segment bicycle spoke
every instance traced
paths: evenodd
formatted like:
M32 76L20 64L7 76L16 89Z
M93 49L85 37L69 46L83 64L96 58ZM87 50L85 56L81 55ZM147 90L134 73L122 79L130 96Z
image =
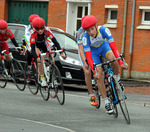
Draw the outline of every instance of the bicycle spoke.
M127 108L126 101L124 97L124 94L120 88L118 90L119 98L120 102L119 103L121 110L127 123L130 124L130 118L129 113Z
M25 77L25 73L22 67L22 65L16 60L14 59L12 60L11 69L13 69L12 72L13 70L12 77L12 78L15 84L20 91L23 91L25 88L26 84Z
M50 93L50 97L54 98L57 97L58 101L61 105L63 105L65 101L65 94L64 90L63 81L62 81L60 73L56 65L54 63L51 68L51 77L49 78L51 78Z
M97 109L100 108L101 103L101 99L100 96L101 96L99 91L97 87L95 90L95 94L96 100L98 104L99 105L95 106Z
M6 69L4 70L0 64L0 86L1 88L5 88L7 84L8 79L7 75L6 71L7 73Z
M49 89L46 85L46 87L40 87L40 91L41 95L46 102L49 98Z
M25 68L26 74L25 73L26 77L26 82L29 89L32 94L35 95L38 93L38 88L36 74L36 70L34 62L31 66L31 68L30 70L28 66L26 62Z

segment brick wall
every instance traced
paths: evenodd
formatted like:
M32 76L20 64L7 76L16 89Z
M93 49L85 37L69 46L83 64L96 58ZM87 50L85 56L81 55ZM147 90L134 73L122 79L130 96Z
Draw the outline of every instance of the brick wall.
M48 13L48 26L55 27L62 29L65 31L66 29L66 22L67 8L67 4L66 0L49 0Z
M142 10L139 10L139 6L150 6L150 1L148 0L136 0L135 18L134 27L133 46L131 62L131 71L148 72L148 73L150 77L150 30L146 30L138 29L137 28L141 23ZM122 47L123 31L124 8L125 0L92 0L91 7L91 14L96 16L98 20L98 25L102 25L106 24L107 16L107 10L105 9L105 5L118 5L117 26L115 29L111 28L110 29L113 36L116 44L120 52L121 52ZM48 26L50 26L57 27L63 29L65 32L66 28L66 24L67 8L67 4L66 0L49 0L48 19ZM129 55L130 45L131 28L132 16L132 12L133 0L128 0L127 15L125 38L125 47L124 52L125 58L129 64L130 53ZM8 18L8 4L6 0L0 0L0 19L4 19L7 20Z
M0 0L0 19L3 19L7 21L8 19L8 2L5 0Z

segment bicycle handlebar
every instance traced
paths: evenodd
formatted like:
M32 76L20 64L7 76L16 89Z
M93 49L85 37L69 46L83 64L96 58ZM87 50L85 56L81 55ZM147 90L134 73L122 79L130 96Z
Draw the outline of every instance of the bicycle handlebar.
M51 54L58 53L62 52L66 54L65 52L65 48L64 48L60 50L52 50L48 52L44 53L40 53L39 56L41 59L41 56L46 56L47 54Z
M97 65L96 65L94 62L93 67L96 73L96 67L102 66L101 67L105 65L107 65L115 61L122 59L124 65L127 66L127 64L125 60L123 55L121 53L120 57L116 58L112 60L101 63Z
M21 52L22 48L20 47L15 47L13 48L8 48L7 50L3 50L1 53L1 55L4 55L6 51L11 51L9 52L15 51L19 50L19 48ZM17 49L17 50L16 50L16 49Z

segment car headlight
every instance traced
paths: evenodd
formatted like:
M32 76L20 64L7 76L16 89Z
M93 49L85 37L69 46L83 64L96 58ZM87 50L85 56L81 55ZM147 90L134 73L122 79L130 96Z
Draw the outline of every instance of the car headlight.
M60 60L70 64L81 66L81 64L79 60L75 60L75 59L67 56L67 57L68 58L64 59L60 56L59 55Z

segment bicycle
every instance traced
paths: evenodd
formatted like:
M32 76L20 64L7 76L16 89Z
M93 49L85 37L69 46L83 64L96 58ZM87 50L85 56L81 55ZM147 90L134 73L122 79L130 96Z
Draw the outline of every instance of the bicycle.
M25 74L21 64L18 60L14 59L12 53L14 51L16 51L16 49L23 49L20 47L16 47L14 48L10 48L7 50L3 50L1 53L1 62L0 77L0 86L1 88L5 88L7 84L9 77L12 81L13 79L13 81L16 86L20 91L24 91L26 85L25 78ZM6 51L10 51L10 62L7 62L6 64L5 59L5 53ZM6 67L7 64L8 70Z
M100 64L96 65L93 66L96 67L101 66L102 68L103 73L104 75L104 79L106 79L107 83L105 82L106 89L107 88L109 88L109 91L107 91L107 95L110 101L111 105L112 108L114 112L112 113L115 118L119 117L118 116L118 113L117 104L119 104L124 117L127 123L130 124L130 118L126 103L126 99L127 99L126 95L125 95L123 90L120 86L115 76L112 68L111 67L111 63L120 59L122 59L124 63L124 65L127 65L123 56L124 55L120 55L120 57L118 58L116 58L110 61L106 61Z
M41 95L46 102L49 98L49 97L54 98L58 97L57 98L60 104L63 105L65 100L65 95L63 83L60 72L59 71L56 65L53 63L51 55L52 54L60 52L64 52L64 48L63 50L56 50L44 53L39 54L40 58L43 56L44 56L43 63L42 61L43 65L44 75L46 79L47 85L47 87L41 87L40 76L38 70L38 62L37 62L32 59L31 68L31 72L27 70L26 74L27 84L29 89L33 95L35 95L39 92L37 91L40 90ZM30 66L25 66L28 67ZM36 88L35 86L36 84Z

